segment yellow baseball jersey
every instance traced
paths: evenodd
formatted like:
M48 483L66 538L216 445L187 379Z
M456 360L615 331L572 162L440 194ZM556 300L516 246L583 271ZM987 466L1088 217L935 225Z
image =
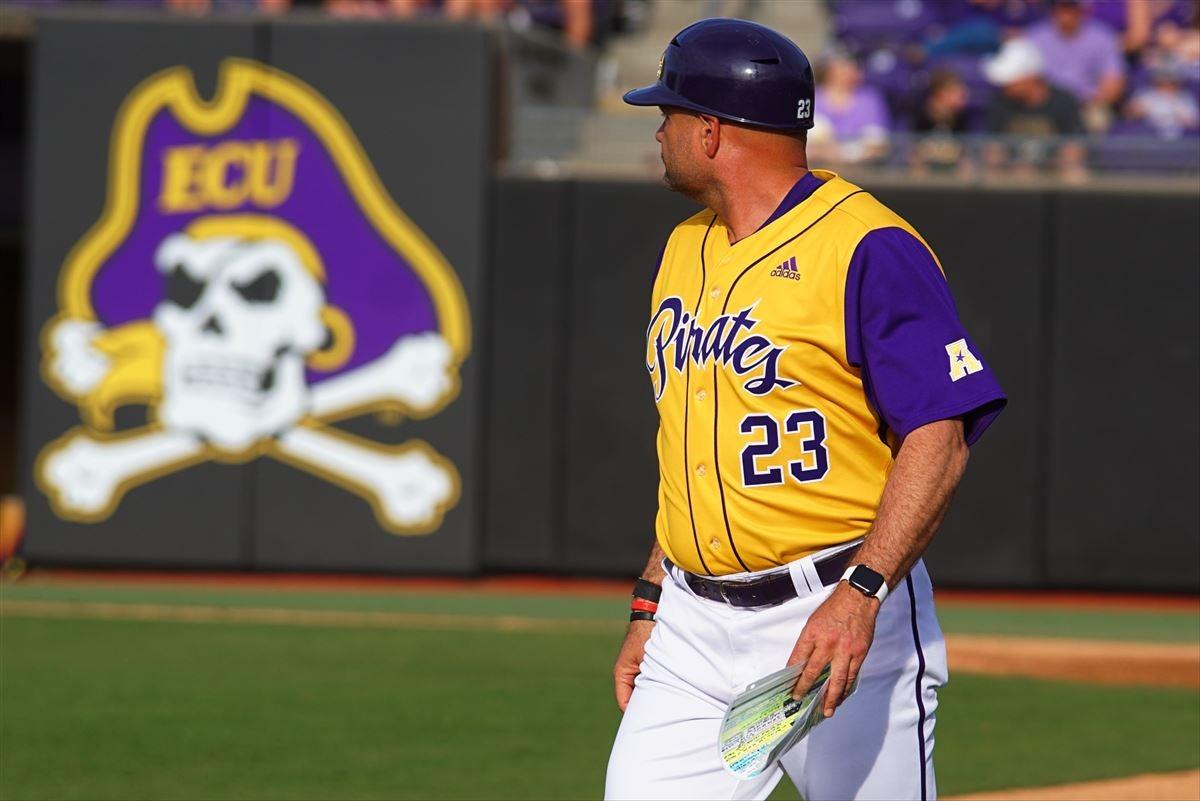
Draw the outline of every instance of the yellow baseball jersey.
M876 269L878 290L895 297L910 294L915 309L944 305L949 296L937 262L911 226L863 190L827 171L814 171L805 178L814 186L801 202L775 215L760 230L731 246L726 226L708 209L677 225L668 241L654 282L646 361L660 417L657 445L660 475L656 538L673 563L694 573L724 575L766 569L863 536L872 524L899 437L919 424L984 408L986 419L972 423L974 439L1003 405L1003 396L961 332L952 304L936 314L929 334L891 346L916 330L903 319L883 321L884 330L874 332L881 316L875 312L847 338L847 280L860 243L873 232L896 234L920 250L930 267L905 267L906 256L893 254L885 237L874 237L875 262L901 265ZM855 353L868 345L875 352L892 348L877 366L881 382L901 388L888 395L896 414L882 414L865 372L871 359ZM925 388L915 400L895 353L909 351L924 366L910 375ZM899 289L889 289L887 274L898 274ZM956 359L967 382L953 378ZM851 286L851 302L857 306L858 291ZM912 317L901 302L900 318Z

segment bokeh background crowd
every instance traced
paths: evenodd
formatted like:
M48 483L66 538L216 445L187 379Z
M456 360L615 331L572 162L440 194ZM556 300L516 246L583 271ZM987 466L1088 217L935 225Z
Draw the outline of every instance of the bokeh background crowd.
M1196 0L746 0L256 0L98 0L115 11L161 11L180 15L321 14L340 19L397 20L424 18L485 22L560 39L593 66L594 84L558 101L572 107L591 99L592 110L620 117L618 93L653 74L653 51L679 26L699 16L743 16L772 24L791 34L815 60L820 87L816 103L818 125L811 137L813 161L949 173L961 178L977 174L1028 175L1044 170L1078 183L1092 173L1196 170L1195 139L1200 133L1200 10ZM598 165L652 161L639 148L628 128L610 124L609 138L623 141L623 147L570 139L566 131L582 127L570 120L537 118L526 126L539 131L529 148L516 147L515 159L559 163L564 159ZM17 6L67 5L73 0L14 0Z

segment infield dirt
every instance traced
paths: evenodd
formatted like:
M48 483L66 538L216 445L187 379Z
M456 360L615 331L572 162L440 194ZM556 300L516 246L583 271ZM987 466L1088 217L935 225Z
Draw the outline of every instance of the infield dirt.
M1200 770L1147 774L1117 779L1085 782L1045 787L1021 788L1009 790L967 794L949 797L945 801L1193 801L1200 797Z
M946 636L950 670L987 675L1017 675L1037 678L1066 680L1105 684L1182 687L1200 690L1200 644L1146 643L1115 641L954 634Z

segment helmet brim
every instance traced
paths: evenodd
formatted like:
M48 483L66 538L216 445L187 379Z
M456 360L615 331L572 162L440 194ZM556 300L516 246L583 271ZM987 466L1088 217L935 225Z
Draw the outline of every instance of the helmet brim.
M623 96L623 102L636 106L664 106L677 107L769 130L786 131L796 131L811 128L811 124L803 124L782 126L768 124L731 115L693 102L673 91L660 83L650 85L628 91Z
M625 103L636 106L676 106L698 111L704 110L676 93L659 83L628 91L622 96Z

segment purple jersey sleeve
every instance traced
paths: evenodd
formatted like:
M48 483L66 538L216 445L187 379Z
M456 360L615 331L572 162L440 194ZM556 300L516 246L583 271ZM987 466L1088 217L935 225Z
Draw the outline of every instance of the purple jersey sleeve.
M964 330L946 281L929 250L920 240L901 228L886 228L869 232L859 243L849 265L846 287L845 312L847 355L851 364L861 369L868 398L886 427L902 438L918 427L938 420L963 417L966 443L973 444L1002 410L1007 400L992 372Z

